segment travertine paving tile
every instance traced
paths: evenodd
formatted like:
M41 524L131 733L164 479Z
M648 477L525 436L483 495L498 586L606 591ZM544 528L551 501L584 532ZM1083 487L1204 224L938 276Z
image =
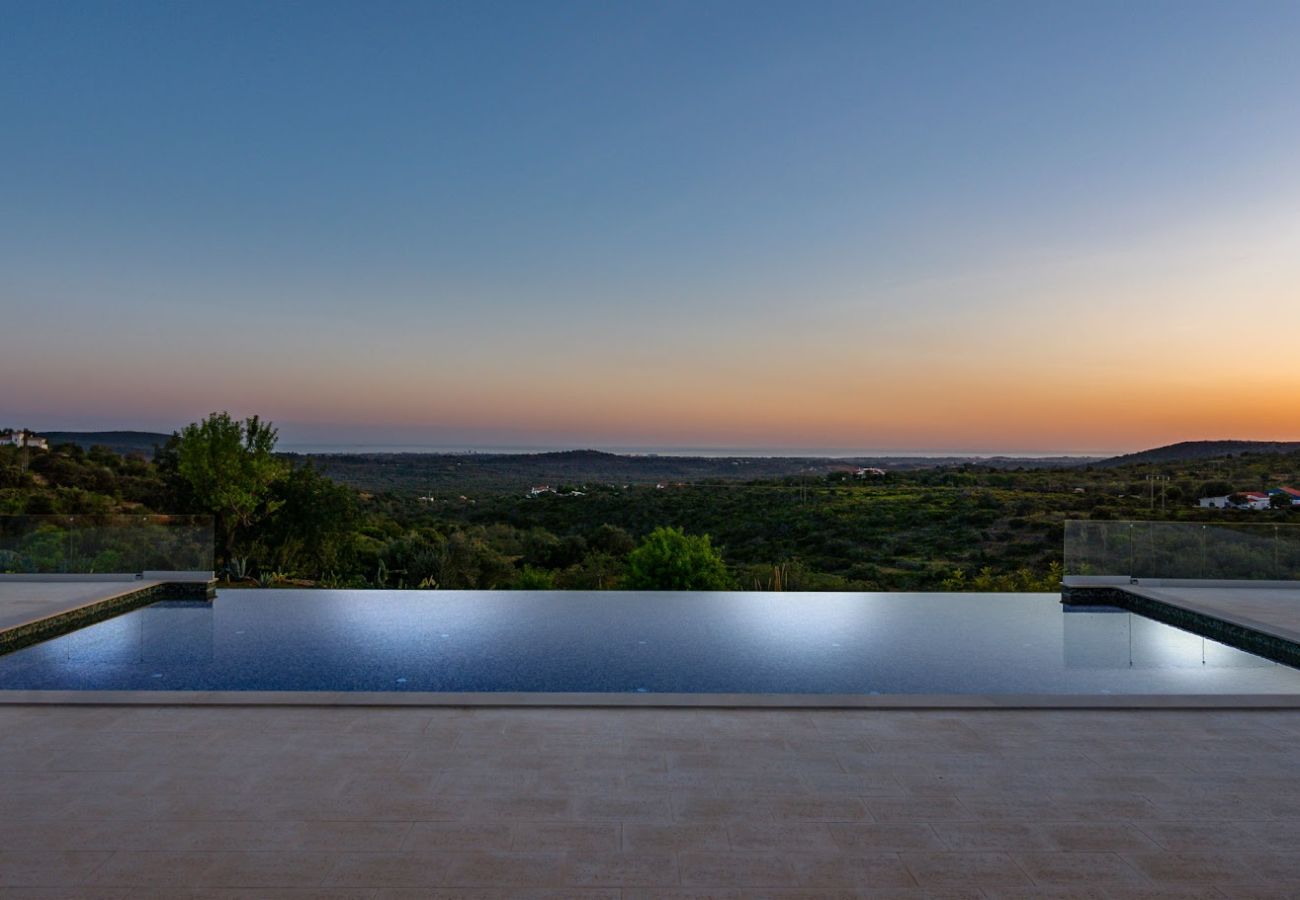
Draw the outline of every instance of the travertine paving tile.
M569 883L566 861L563 854L547 853L512 853L481 853L456 855L450 859L445 874L439 883L448 886L476 887L480 886L556 887Z
M4 900L373 900L376 892L370 888L295 888L273 887L243 888L120 888L79 886L68 888L0 888L0 897Z
M942 822L933 824L933 829L938 835L946 849L958 851L990 851L1049 850L1057 849L1055 843L1042 827L1037 824L997 822Z
M0 850L0 887L58 887L82 883L112 855L107 852L72 851L20 851Z
M1260 823L1252 820L1240 821L1201 820L1197 821L1171 821L1137 822L1136 826L1156 844L1165 850L1177 852L1198 851L1249 851L1261 847L1264 843L1262 833L1267 833L1267 829L1260 829Z
M591 821L602 820L633 822L669 822L673 818L670 798L663 796L640 796L636 797L599 796L575 798L574 803L574 818Z
M1135 825L1115 822L1102 823L1086 822L1068 822L1064 823L1043 823L1040 828L1056 850L1069 851L1138 851L1158 849L1157 844Z
M579 823L534 823L517 823L510 828L511 840L509 848L517 852L561 852L591 854L616 854L623 851L623 829L630 826L617 822Z
M938 834L934 825L915 823L883 823L837 824L827 824L827 829L835 843L844 851L859 852L915 850L940 850L948 848Z
M900 855L903 862L921 886L948 887L971 886L988 887L1026 885L1032 883L1028 875L1006 853L978 852L904 852Z
M678 884L679 879L676 856L669 854L616 853L595 855L579 853L570 855L566 880L568 884L584 886L671 887Z
M674 794L672 798L672 806L675 819L679 821L725 822L734 821L748 822L757 821L770 821L770 809L763 801L751 799Z
M865 889L803 888L681 888L671 890L657 889L652 891L629 889L623 891L622 900L985 900L985 895L977 889L949 889L929 890L917 888L871 888Z
M625 823L622 828L623 852L642 852L647 853L686 850L712 851L717 850L726 851L731 845L725 824L689 824Z
M114 852L111 857L95 870L91 880L97 886L159 888L213 887L265 888L288 887L309 887L319 885L333 858L324 854L232 851L179 853L131 850Z
M682 885L712 887L797 887L791 859L769 854L741 853L708 853L684 852L679 855Z
M1182 851L1173 853L1137 852L1123 854L1125 858L1140 871L1156 882L1204 885L1239 884L1258 883L1262 880L1250 866L1242 854L1216 851Z
M989 887L982 890L986 900L1227 900L1228 895L1213 887L1133 885L1076 885L1067 886L1003 887ZM1234 895L1235 900L1249 900L1248 896Z
M837 772L816 772L802 775L802 782L811 793L843 796L847 795L863 797L870 796L899 797L908 795L908 791L895 776L883 774L868 775Z
M938 822L972 820L976 818L962 803L955 799L927 797L905 798L878 798L873 797L865 799L865 804L873 819L882 822Z
M915 888L917 881L895 853L882 853L829 856L793 854L789 857L794 878L793 885L812 887L869 889L876 890L890 888Z
M1103 852L1035 852L1014 854L1014 860L1030 877L1036 884L1046 886L1069 886L1130 885L1147 883L1147 879L1118 854Z
M732 847L738 851L768 851L782 853L833 853L839 848L827 824L816 822L794 824L742 823L731 824L728 828Z
M513 887L515 888L446 888L424 889L380 889L370 896L370 900L621 900L619 889L608 889L568 888L558 889Z
M1243 862L1264 881L1295 886L1300 893L1300 848L1293 848L1293 852L1283 853L1248 853L1243 855Z
M381 887L433 887L446 883L447 870L452 857L442 853L344 853L335 859L323 882L328 886Z
M449 821L431 822L408 823L406 832L397 850L407 853L438 853L468 851L511 850L513 840L511 827L503 824L453 822Z
M861 800L853 799L809 798L796 798L798 799L773 800L768 803L771 817L778 821L789 822L855 822L870 819L865 806Z

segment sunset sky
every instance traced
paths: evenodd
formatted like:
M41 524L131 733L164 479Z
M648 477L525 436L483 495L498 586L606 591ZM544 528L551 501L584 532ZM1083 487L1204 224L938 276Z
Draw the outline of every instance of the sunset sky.
M620 2L90 3L0 1L0 427L173 429L218 408L275 419L286 442L569 447L751 447L1000 451L1120 451L1193 438L1300 439L1300 2Z

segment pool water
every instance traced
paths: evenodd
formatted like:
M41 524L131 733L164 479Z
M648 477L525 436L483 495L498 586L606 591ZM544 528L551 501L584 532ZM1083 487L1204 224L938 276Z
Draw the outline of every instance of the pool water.
M214 602L161 602L0 657L0 689L232 690L494 692L670 692L858 694L1300 694L1300 671L1125 611L1064 611L1056 594L506 592L221 590Z

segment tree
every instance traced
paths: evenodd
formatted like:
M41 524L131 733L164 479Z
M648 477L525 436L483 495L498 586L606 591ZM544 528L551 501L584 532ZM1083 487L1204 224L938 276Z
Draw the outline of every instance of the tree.
M361 521L355 492L319 474L311 464L294 466L287 474L272 485L270 496L274 512L257 528L257 542L266 555L258 557L259 569L271 565L278 570L297 571L314 577L328 571L346 570L354 565L353 534Z
M1202 484L1199 489L1199 497L1217 497L1226 496L1232 493L1234 489L1232 484L1225 481L1216 480L1214 481L1208 481Z
M594 550L613 556L625 556L633 550L636 545L634 539L623 528L609 524L601 524L592 534L588 542Z
M651 532L628 557L625 586L632 589L689 591L726 590L731 588L732 583L721 555L712 545L708 535L687 535L679 528L661 527Z
M278 503L270 502L272 485L284 475L285 465L272 454L278 437L276 428L254 416L241 422L223 412L212 414L201 422L188 425L174 438L174 470L196 507L214 516L217 541L226 562L233 556L237 529L249 527L260 518L274 511Z

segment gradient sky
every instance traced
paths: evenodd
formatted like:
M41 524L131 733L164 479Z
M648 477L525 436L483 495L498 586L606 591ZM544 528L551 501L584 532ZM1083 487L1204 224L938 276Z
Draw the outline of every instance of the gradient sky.
M1122 450L1197 438L1300 439L1300 10L1297 2L619 2L89 3L0 1L0 426L174 428L217 408L274 418L287 443L314 441L555 446L749 446L998 450Z

